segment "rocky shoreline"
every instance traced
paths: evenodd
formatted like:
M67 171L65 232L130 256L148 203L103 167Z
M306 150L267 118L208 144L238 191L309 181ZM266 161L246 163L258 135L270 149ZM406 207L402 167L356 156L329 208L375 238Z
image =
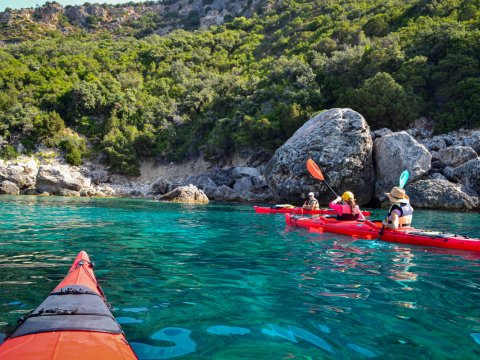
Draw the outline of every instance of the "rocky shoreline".
M309 175L305 168L305 160L311 156L319 165L329 180L329 184L340 192L346 190L353 191L361 205L377 206L385 203L385 192L397 183L399 174L404 170L410 170L410 179L406 189L414 206L420 208L480 211L480 130L460 130L442 135L433 135L431 124L424 119L418 120L413 128L406 131L394 132L386 128L372 132L364 118L358 113L350 109L331 109L315 116L304 124L294 135L271 156L263 152L239 156L222 166L207 163L201 160L180 164L152 164L137 178L130 178L110 173L101 163L88 163L80 167L66 165L60 156L47 160L37 156L22 156L17 159L8 161L0 160L0 193L9 194L108 197L135 197L169 201L176 201L174 194L186 201L189 193L192 202L207 203L208 199L218 201L258 203L274 201L300 203L306 192L314 190L322 204L327 204L332 196L328 189Z

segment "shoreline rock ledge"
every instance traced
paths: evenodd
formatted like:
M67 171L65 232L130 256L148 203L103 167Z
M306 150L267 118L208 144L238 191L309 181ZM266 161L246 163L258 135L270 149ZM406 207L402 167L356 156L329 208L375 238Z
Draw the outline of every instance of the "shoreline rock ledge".
M201 158L187 160L183 163L172 163L148 161L142 164L142 176L134 178L111 173L99 158L92 159L79 167L67 165L61 155L53 151L49 153L41 151L32 155L23 155L11 160L0 159L0 194L15 195L19 194L45 196L51 195L93 197L130 197L189 203L206 203L210 200L232 202L263 203L267 201L288 202L299 204L308 192L314 191L322 205L327 204L334 196L325 185L312 177L306 170L306 159L311 158L317 162L330 185L339 193L348 190L354 192L360 205L379 206L386 205L385 193L397 184L400 173L406 169L411 173L405 188L414 208L422 208L473 211L480 211L480 129L459 129L443 135L432 135L433 123L426 119L418 119L413 127L405 131L394 132L385 128L371 132L366 120L358 113L348 108L323 111L310 119L291 136L272 156L264 151L242 151L217 163L210 163Z
M195 186L191 184L187 186L180 186L169 192L156 198L157 200L178 203L201 204L206 204L210 201L203 191L199 189Z

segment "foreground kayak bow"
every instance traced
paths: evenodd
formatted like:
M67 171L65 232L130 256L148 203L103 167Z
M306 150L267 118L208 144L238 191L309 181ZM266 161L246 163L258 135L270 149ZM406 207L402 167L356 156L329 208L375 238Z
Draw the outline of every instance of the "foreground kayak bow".
M381 239L383 241L424 246L428 246L480 252L480 239L471 238L464 236L449 233L421 230L410 227L405 227L398 230L393 230L386 228L383 232ZM365 239L377 239L382 227L381 222L361 221L340 221L335 218L325 217L312 218L286 214L286 221L288 225L302 227L310 229L314 231L335 233Z
M0 347L0 359L5 360L33 359L37 360L70 359L74 358L106 360L129 360L137 358L127 341L119 325L114 318L109 309L102 291L96 280L91 262L86 252L81 251L76 258L68 274L44 301L33 311L19 320L20 324Z
M300 207L275 207L277 206L266 207L254 206L255 213L283 213L300 214L311 215L309 214L328 215L334 215L338 213L335 210L331 209L326 209L310 210L304 209ZM372 214L368 211L362 211L363 216L369 216Z

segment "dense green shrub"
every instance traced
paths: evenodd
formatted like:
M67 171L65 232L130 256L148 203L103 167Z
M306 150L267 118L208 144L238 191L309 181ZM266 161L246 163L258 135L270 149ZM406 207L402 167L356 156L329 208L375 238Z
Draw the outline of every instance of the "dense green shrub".
M81 151L77 148L73 148L66 154L65 159L67 162L68 163L72 165L78 166L82 164L82 155Z
M414 95L410 89L403 87L396 82L390 74L386 73L378 73L373 77L368 79L357 89L347 89L344 95L339 100L339 106L349 106L363 114L368 122L374 122L377 127L386 127L395 130L404 129L408 127L414 119L418 117L420 113L422 103L420 98Z
M57 112L53 111L51 112L38 114L33 120L34 131L37 139L42 140L50 139L57 135L65 129L65 125L63 120Z
M31 150L38 143L61 147L70 163L79 164L87 154L85 143L89 141L94 154L101 152L113 170L127 174L138 174L140 160L151 157L178 160L202 154L211 159L219 159L245 148L274 150L290 136L313 114L334 106L350 107L362 113L372 128L404 129L418 116L433 118L437 132L480 125L480 0L410 1L388 0L381 2L357 1L292 1L285 2L263 1L252 18L238 17L223 25L197 31L202 13L194 11L181 18L176 13L164 14L149 13L110 33L98 19L90 18L90 25L96 28L87 33L72 25L67 35L29 23L0 27L0 33L6 41L16 41L0 48L0 136L13 145L20 141ZM159 28L180 22L183 27L163 36L151 35ZM78 132L82 137L69 135Z
M4 159L5 160L10 160L14 159L19 155L15 148L12 146L8 144L3 146L0 151L0 158Z
M76 136L65 135L57 138L57 146L65 152L65 158L68 163L72 165L76 165L77 166L82 164L82 159L85 154L87 150L86 148L86 144L85 140Z

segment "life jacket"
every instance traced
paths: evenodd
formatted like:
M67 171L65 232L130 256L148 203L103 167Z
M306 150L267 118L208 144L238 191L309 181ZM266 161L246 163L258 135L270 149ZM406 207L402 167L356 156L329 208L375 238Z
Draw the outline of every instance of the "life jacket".
M319 209L319 205L318 201L314 198L310 200L309 199L308 206L312 206L312 210L317 210Z
M337 220L356 220L358 219L358 215L356 214L347 214L343 213L342 215L337 215Z
M399 226L401 227L405 227L410 226L412 221L413 209L409 203L395 203L389 208L387 223L392 224L391 215L394 210L399 210L401 214L399 217Z
M337 213L337 220L354 220L358 219L358 214L352 214L351 206L347 204L343 204L342 207L342 215L338 215Z

